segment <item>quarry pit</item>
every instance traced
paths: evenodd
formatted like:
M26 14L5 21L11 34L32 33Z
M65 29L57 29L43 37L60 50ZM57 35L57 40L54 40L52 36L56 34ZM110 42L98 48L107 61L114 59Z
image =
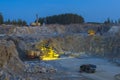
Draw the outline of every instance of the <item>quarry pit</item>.
M3 80L20 80L18 79L25 80L116 80L116 75L120 74L120 43L120 27L118 26L95 25L87 24L77 24L65 25L51 24L53 25L48 25L37 27L11 27L12 25L5 26L7 27L0 26L1 30L0 41L0 56L1 54L0 61L0 79ZM80 65L85 64L90 64L88 63L94 64L97 66L97 70L94 74L82 73L79 72ZM102 36L99 32L97 33L97 28L103 26L102 31ZM88 31L92 29L96 32L96 33L93 33L89 34Z

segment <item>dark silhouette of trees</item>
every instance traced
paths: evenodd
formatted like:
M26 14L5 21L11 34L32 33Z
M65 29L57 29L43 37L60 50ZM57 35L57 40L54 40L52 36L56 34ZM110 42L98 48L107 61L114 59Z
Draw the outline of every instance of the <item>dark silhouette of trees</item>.
M108 18L106 18L108 19L104 21L104 24L120 24L120 19L116 20L113 21L112 19Z
M0 13L0 24L3 24L4 21L2 13Z
M118 20L118 24L120 24L120 17Z
M44 19L46 18L39 18L38 22L42 23L41 24L45 23ZM35 21L36 23L36 20Z
M16 25L23 26L27 25L27 22L23 20L20 19L16 20L12 20L12 22L9 18L8 20L3 23L9 25L7 24L11 25L9 24Z
M61 15L56 15L50 16L43 18L39 18L39 21L42 25L43 23L52 24L73 24L80 23L84 23L84 18L82 16L75 14L59 14Z
M104 21L104 24L111 24L111 22L110 18L106 18L108 19Z
M27 23L24 19L22 22L23 27L24 26L28 24Z
M3 23L5 24L11 24L11 22L9 18L8 20Z

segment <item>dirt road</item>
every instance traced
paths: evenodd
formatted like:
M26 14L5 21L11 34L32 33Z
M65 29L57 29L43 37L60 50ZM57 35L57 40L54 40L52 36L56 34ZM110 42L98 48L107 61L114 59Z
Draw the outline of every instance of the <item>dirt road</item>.
M115 80L114 77L116 74L120 73L120 67L114 64L109 62L105 59L97 58L80 58L82 59L67 57L63 57L65 58L62 58L56 61L52 61L55 63L59 63L59 65L57 65L53 64L58 68L59 71L63 71L70 74L71 76L76 77L80 77L80 75L84 76L90 79L91 80L91 79L96 80ZM89 73L79 73L79 66L83 64L88 64L86 63L90 64L94 64L98 66L97 67L96 73L91 74Z

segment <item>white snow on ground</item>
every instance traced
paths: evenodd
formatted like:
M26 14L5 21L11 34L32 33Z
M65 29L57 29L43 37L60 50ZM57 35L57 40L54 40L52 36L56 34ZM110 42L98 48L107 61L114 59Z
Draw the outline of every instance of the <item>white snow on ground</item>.
M114 64L109 62L105 59L97 58L80 58L82 59L75 58L71 58L65 57L67 58L64 58L56 61L58 62L62 65L61 66L65 68L66 69L68 70L65 70L71 73L75 76L75 74L78 74L76 76L78 76L79 70L80 65L85 64L95 64L97 66L96 73L80 73L84 76L95 80L115 80L114 77L116 74L120 73L120 67Z

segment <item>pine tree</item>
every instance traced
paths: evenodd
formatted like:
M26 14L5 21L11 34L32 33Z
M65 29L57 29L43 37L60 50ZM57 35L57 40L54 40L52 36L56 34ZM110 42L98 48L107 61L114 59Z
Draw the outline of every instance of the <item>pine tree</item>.
M118 24L120 24L120 19L118 19Z
M0 13L0 24L4 24L2 23L4 22L2 13Z
M118 21L116 19L114 23L117 24L118 24Z
M84 23L84 18L81 16L76 14L72 14L68 13L70 14L63 14L57 15L49 16L45 18L39 18L39 22L42 24L44 21L45 20L47 24L57 24L55 23L60 24L72 24L70 23L74 24L78 23L76 24L83 23Z
M26 21L22 21L22 25L24 26L28 24L27 23Z
M108 19L104 21L104 24L111 24L112 20L109 19L111 18L106 18Z

